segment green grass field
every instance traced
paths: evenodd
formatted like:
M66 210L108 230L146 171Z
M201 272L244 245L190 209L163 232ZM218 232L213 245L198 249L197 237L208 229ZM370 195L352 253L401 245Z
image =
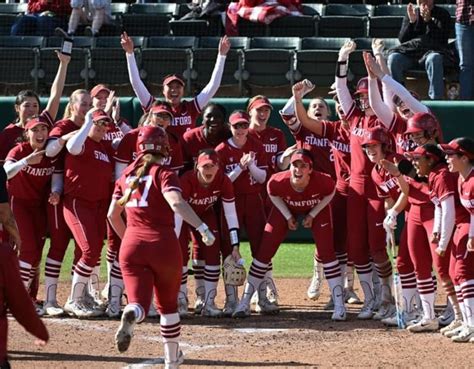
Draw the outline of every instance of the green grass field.
M298 243L283 243L280 247L273 261L274 276L291 278L302 277L310 277L312 274L313 256L314 250L314 244ZM70 280L70 273L73 257L73 245L72 241L69 245L61 271L61 275L60 279L63 281ZM250 265L252 259L250 255L250 248L248 242L241 243L241 253L245 261L246 270ZM106 265L105 261L106 251L106 247L104 246L102 254L101 277L104 281L106 277ZM46 258L47 251L49 248L49 241L48 239L44 249L42 264L42 271L41 276L44 276L44 265Z

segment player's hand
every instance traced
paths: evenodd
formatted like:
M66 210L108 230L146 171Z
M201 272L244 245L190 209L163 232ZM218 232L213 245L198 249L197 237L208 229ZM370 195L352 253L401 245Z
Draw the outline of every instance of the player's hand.
M389 210L383 222L383 226L387 233L388 233L397 228L397 217L394 213Z
M474 252L474 237L470 237L468 240L467 245L467 250L470 252Z
M383 54L384 49L385 47L383 39L375 38L374 37L371 44L373 55L376 56L379 54Z
M297 144L293 144L295 145L290 146L287 148L285 150L282 155L282 159L283 158L291 157L291 156L297 149Z
M43 347L46 346L47 342L43 340L39 339L36 339L34 342L35 345L39 347Z
M251 151L248 153L249 157L248 162L248 166L250 166L254 164L255 164L256 158L256 153L257 152Z
M411 3L410 2L407 6L407 13L409 20L410 23L415 23L417 18L415 10L415 6Z
M364 62L369 78L374 79L378 78L377 77L373 72L371 69L371 65L370 62L371 62L373 58L370 54L369 52L365 51L363 53L363 58Z
M35 165L40 163L44 156L45 152L45 150L41 150L35 149L34 152L29 155L25 158L28 165Z
M225 35L220 40L218 49L219 55L227 55L227 54L231 47L231 43L229 38Z
M310 228L312 227L314 218L310 215L308 215L310 214L306 215L302 223L303 227L306 228Z
M246 154L243 154L240 160L240 165L242 169L247 169L250 161L250 155L248 153L244 153Z
M19 256L21 251L22 243L21 238L16 236L17 235L9 235L9 242L14 252L15 251L17 255L18 256Z
M382 159L379 163L383 168L389 172L389 174L395 177L397 177L401 175L401 174L398 168L397 163L384 159Z
M420 7L420 14L422 17L425 23L428 23L430 20L431 22L431 11L428 6L425 5Z
M293 217L292 217L287 221L288 225L288 229L293 231L298 229L298 224L295 218Z
M339 55L338 60L341 61L347 61L349 57L349 56L356 48L356 44L353 40L349 40L342 46L339 52Z
M106 101L106 106L105 104L104 110L106 113L110 115L112 110L113 104L114 104L116 100L115 96L115 92L114 90L110 90L110 92Z
M48 201L51 205L55 206L59 204L60 200L60 194L56 192L51 192L49 196Z
M233 259L237 263L241 260L243 260L238 246L234 246L231 254Z
M304 94L305 84L304 86L304 81L299 81L301 82L298 82L292 86L292 92L295 99L296 100L300 100L303 98Z
M61 63L66 65L69 64L69 63L71 59L71 55L69 55L65 54L58 50L55 50L55 52L60 62Z
M438 247L435 250L436 254L437 254L442 257L444 256L446 251L441 249L442 248Z
M78 130L75 130L62 136L61 137L60 139L65 142L66 142L78 132Z
M125 52L129 54L133 54L134 50L134 45L133 41L128 35L126 32L123 32L121 36L121 45Z
M119 123L121 119L120 112L120 103L118 98L117 97L114 99L114 103L112 105L112 111L111 116L114 121L114 122Z
M380 79L384 77L385 74L380 66L377 62L375 58L367 52L364 52L364 60L366 67L367 70L371 78L375 78L375 77Z
M434 244L438 244L440 239L440 234L437 232L433 232L432 237L431 235L431 240L430 242Z
M210 246L214 244L215 240L215 237L212 232L209 228L205 223L202 223L197 229L201 236L201 238L203 242L206 246Z

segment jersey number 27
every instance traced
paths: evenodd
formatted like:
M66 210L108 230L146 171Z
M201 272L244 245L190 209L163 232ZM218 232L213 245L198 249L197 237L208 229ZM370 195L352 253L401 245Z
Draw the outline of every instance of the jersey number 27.
M132 193L132 199L125 205L128 207L148 207L148 202L147 200L151 186L153 181L152 176L147 175L140 178L139 183L139 189L143 183L145 183L142 194L140 194L137 188ZM131 176L126 179L127 183L132 182L130 181L136 180L137 176Z

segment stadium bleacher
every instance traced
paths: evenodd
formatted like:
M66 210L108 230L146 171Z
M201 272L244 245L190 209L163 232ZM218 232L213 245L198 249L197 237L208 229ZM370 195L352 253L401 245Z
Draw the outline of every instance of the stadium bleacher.
M223 81L224 85L234 87L230 95L243 96L254 86L284 87L285 95L293 82L308 77L323 88L332 84L338 48L348 38L356 39L358 47L351 59L349 75L353 80L366 74L362 59L362 51L370 48L371 38L383 38L390 47L398 44L397 38L401 23L406 13L406 1L399 1L397 5L389 5L384 1L313 1L303 1L303 17L288 16L276 20L268 25L241 20L239 24L240 37L234 39L233 49L229 55ZM225 33L219 18L207 20L180 20L190 9L187 3L180 1L170 3L159 1L140 1L140 3L113 2L111 9L116 21L96 38L80 37L75 37L73 55L67 82L68 86L88 88L95 83L106 81L114 86L127 86L128 80L125 60L118 37L123 30L135 38L137 62L145 84L158 86L163 76L172 72L182 73L188 82L188 94L205 84L214 65L218 37ZM54 77L55 63L54 49L60 45L61 40L54 37L48 38L9 36L11 26L17 17L26 12L26 4L12 4L0 3L0 59L6 67L0 72L1 87L5 90L12 86L28 85L40 91L47 91ZM455 4L437 1L444 7L454 16ZM411 75L416 78L423 77L424 73L415 71Z

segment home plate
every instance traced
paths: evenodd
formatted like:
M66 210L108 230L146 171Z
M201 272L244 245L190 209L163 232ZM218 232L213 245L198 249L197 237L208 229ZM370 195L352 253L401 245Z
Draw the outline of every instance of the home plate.
M257 333L276 333L285 332L289 330L287 329L275 329L265 328L261 329L255 328L240 328L238 329L234 329L234 331L241 333L250 333L248 334Z

